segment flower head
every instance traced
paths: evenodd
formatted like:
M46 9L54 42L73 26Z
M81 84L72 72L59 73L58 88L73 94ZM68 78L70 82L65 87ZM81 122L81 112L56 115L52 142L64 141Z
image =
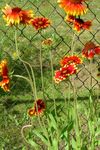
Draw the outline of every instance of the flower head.
M76 16L71 15L67 15L65 19L65 21L68 21L70 23L74 23L75 17Z
M21 21L19 21L23 24L30 24L32 19L33 19L33 14L32 10L22 10L21 13Z
M28 113L30 116L34 116L41 115L44 111L46 107L44 101L41 99L39 99L35 101L34 108L29 109Z
M2 78L1 82L0 80L0 85L3 90L5 91L9 91L9 84L10 80L8 74L8 70L7 61L6 60L2 60L0 64L0 75Z
M7 25L11 25L15 24L15 25L20 23L21 19L21 13L20 15L21 9L22 8L16 7L12 8L8 5L7 4L3 10L2 10L4 14L3 13L3 18L6 20L7 24Z
M6 21L8 26L17 25L21 23L24 24L29 24L31 19L32 19L33 15L33 14L31 10L22 10L22 9L18 7L13 7L12 9L12 7L8 5L7 4L3 10L2 9L3 13L3 17L5 21Z
M93 42L87 42L85 45L84 50L83 48L82 53L83 57L90 59L91 59L95 56L94 55L98 54L96 55L100 55L100 47L95 45Z
M82 29L86 29L86 30L90 29L91 25L92 25L91 21L87 21L85 22L81 19L79 18L75 18L74 23L74 28L76 31L80 31Z
M8 77L7 78L3 78L1 82L0 80L0 85L2 89L6 92L9 92L10 91L9 86L9 81L10 81Z
M64 80L69 76L76 73L77 72L77 68L75 64L74 63L72 64L65 65L61 68L60 69L60 70L55 71L55 74L54 79L55 83L58 83Z
M69 76L64 73L64 75L61 70L56 70L55 72L54 79L55 83L58 83L64 80Z
M64 65L68 64L66 65L74 63L75 65L83 63L82 62L82 61L78 56L74 55L72 56L66 56L63 58L62 59L60 62L61 66L66 66Z
M33 28L34 26L36 30L45 29L46 28L51 24L49 19L48 18L40 17L36 17L38 18L34 18L31 22L31 23L33 26Z
M77 68L75 64L74 63L70 63L72 64L65 65L61 68L60 69L63 75L64 74L67 76L74 74L77 72Z
M85 0L58 0L59 6L63 8L68 15L79 16L85 14L87 10L87 7L84 5L83 4L84 1L87 1Z

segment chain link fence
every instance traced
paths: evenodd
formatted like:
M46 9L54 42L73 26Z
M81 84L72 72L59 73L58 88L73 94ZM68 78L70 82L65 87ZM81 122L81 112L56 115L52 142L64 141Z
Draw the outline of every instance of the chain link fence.
M85 43L92 40L95 44L100 45L100 17L99 13L100 9L99 2L97 1L89 1L87 4L89 10L88 10L87 14L82 17L93 21L91 29L90 31L83 30L77 34L76 33L69 24L64 21L65 15L64 11L59 7L56 0L18 0L20 1L14 0L8 0L8 4L12 6L16 6L20 7L24 9L32 9L36 16L43 16L49 18L52 22L51 26L45 30L39 32L35 30L30 26L22 26L18 27L18 45L20 52L20 57L24 60L28 61L33 67L35 72L37 89L39 97L42 96L41 87L42 89L40 74L41 74L40 69L40 56L41 42L47 38L51 38L53 42L51 47L42 47L42 55L44 86L44 91L46 100L51 101L54 97L56 101L63 101L67 96L68 92L67 91L69 86L66 80L59 85L57 84L52 85L52 74L51 69L50 50L52 53L52 57L54 70L57 70L59 67L59 61L62 57L66 55L70 55L71 51L71 45L74 33L75 34L74 47L75 54L80 55ZM94 93L94 99L99 99L99 91L100 85L99 81L97 77L98 69L100 66L100 61L97 55L93 60L91 66L88 61L84 61L80 68L78 73L75 76L75 81L77 88L77 96L78 100L82 100L82 102L87 103L85 101L88 97L90 82L90 77L92 80L92 89ZM2 14L1 13L0 22L0 50L2 54L1 59L6 57L9 61L9 66L10 72L14 72L14 74L26 75L25 69L23 65L19 60L15 53L14 28L5 26L5 23L2 18ZM11 81L11 87L9 95L24 95L27 93L32 96L30 87L26 82L21 79L13 77ZM82 128L86 128L85 127L87 121L84 117L80 111L80 117L84 119ZM6 1L1 1L0 4L1 9L5 7ZM1 96L3 91L0 91ZM61 110L63 113L62 107ZM73 100L73 92L72 95ZM91 68L91 73L90 71Z
M48 82L48 74L50 77L50 54L48 49L51 49L52 53L54 67L55 71L58 66L59 68L59 61L64 55L69 54L70 56L71 50L71 43L73 38L73 34L75 34L74 46L74 50L76 54L80 55L85 43L89 41L92 41L97 44L100 44L99 39L100 41L100 30L99 11L98 2L90 1L87 5L89 9L87 14L83 16L87 19L93 20L92 27L90 31L84 31L84 30L77 34L73 31L71 26L64 21L65 15L63 10L58 6L57 1L47 0L46 2L45 0L37 1L32 0L30 1L20 1L20 2L11 0L7 3L11 5L12 6L18 6L25 9L31 9L33 10L35 15L38 16L44 16L49 18L52 22L51 27L50 27L44 31L40 32L36 31L31 27L28 27L22 26L18 28L18 46L20 50L20 54L23 59L31 63L31 64L34 68L36 70L37 86L39 92L41 89L41 81L39 80L40 74L40 66L39 53L41 46L40 46L42 41L48 38L52 38L53 42L52 46L49 48L43 47L42 54L43 68L46 87L46 93L52 93L49 91L53 88L50 89L50 83L49 85L50 79ZM10 61L10 71L15 71L13 72L18 74L25 75L25 69L21 63L17 58L15 51L14 30L14 28L10 27L6 27L4 22L2 19L2 15L1 18L1 23L0 27L1 41L0 39L1 50L3 53L4 57L8 57ZM79 71L76 76L77 87L79 91L80 94L83 90L88 91L89 89L89 85L90 75L92 79L92 88L95 89L99 86L99 82L97 78L97 72L100 65L99 62L100 64L98 57L95 57L95 58L92 63L92 66L90 66L92 69L92 74L90 73L89 66L88 62L86 62L82 65L80 70ZM13 79L11 85L11 91L15 92L19 90L19 92L25 93L30 90L28 84L19 79ZM1 2L1 7L2 9L5 5L5 1Z

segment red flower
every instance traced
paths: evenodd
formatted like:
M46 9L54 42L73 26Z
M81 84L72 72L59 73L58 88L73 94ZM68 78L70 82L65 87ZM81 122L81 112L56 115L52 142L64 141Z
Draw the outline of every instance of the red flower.
M61 70L57 70L56 72L55 70L55 74L54 79L55 83L58 83L64 80L69 76L64 73L64 75Z
M41 115L44 111L46 107L44 101L41 99L39 99L35 102L34 107L34 108L29 109L28 113L30 116L34 116Z
M100 47L95 45L93 42L87 42L85 45L84 50L83 48L82 53L83 57L90 59L92 59L96 53L97 54L100 55Z
M100 47L98 45L97 47L95 47L94 51L96 52L94 53L100 55Z
M1 88L6 92L7 92L11 91L9 89L9 81L10 81L8 77L7 78L3 78L3 79L0 83Z
M75 64L73 63L69 64L64 66L65 67L60 68L60 69L63 75L64 74L67 76L74 74L77 72L77 68Z
M54 79L55 83L58 83L64 80L70 75L75 74L77 71L76 65L73 63L74 64L69 64L64 66L61 68L60 69L60 70L55 71L55 74Z
M80 31L82 29L88 29L86 30L90 29L91 25L92 25L91 21L86 21L85 23L82 19L78 18L75 18L74 23L74 28L76 31Z
M59 6L63 8L68 15L79 16L85 14L87 10L86 6L82 4L84 3L81 3L87 0L58 0Z
M74 63L75 65L83 63L82 62L82 61L78 56L74 55L72 56L65 56L60 62L61 66L65 66L66 64L70 64Z
M22 10L21 8L17 7L12 8L8 5L7 4L3 10L2 10L4 14L3 16L4 20L8 23L6 24L11 26L12 25L16 25L21 23L24 24L29 24L30 20L31 20L33 15L32 11Z
M65 21L68 21L70 23L74 23L75 17L72 15L67 15L65 19Z
M8 5L7 4L3 10L2 10L4 14L3 17L6 21L7 23L7 25L11 25L15 24L15 25L20 23L21 18L20 11L21 13L21 8L17 7L12 8Z
M72 23L73 26L74 24L74 28L76 31L80 31L82 29L89 30L92 24L91 21L86 21L86 22L83 20L72 15L67 15L65 19L65 21L69 21L67 22Z
M3 88L4 91L6 91L4 92L9 91L9 84L10 80L8 76L8 71L7 62L8 61L5 60L1 61L0 66L0 76L2 77L2 81L0 81L0 85L2 89Z
M33 26L33 28L34 26L36 30L44 29L48 27L50 24L50 20L48 18L40 17L36 17L38 18L34 18L31 22Z
M21 21L19 21L23 24L30 24L32 19L33 19L33 14L32 10L22 10L21 13Z

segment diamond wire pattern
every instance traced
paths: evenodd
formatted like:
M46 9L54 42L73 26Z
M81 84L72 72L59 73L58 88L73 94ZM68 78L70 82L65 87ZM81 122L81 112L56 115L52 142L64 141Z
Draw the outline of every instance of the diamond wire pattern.
M60 11L58 10L60 10L55 0L54 4L53 2L48 0L48 1L45 2L44 0L38 3L39 2L34 3L33 1L26 1L28 0L24 1L22 6L20 7L24 8L29 7L29 3L31 7L31 8L35 9L35 13L38 14L40 15L38 16L44 16L48 17L52 19L53 15L56 14L58 20L61 20L57 22L56 26L56 28L54 24L51 25L51 30L49 31L53 32L57 40L56 40L54 45L52 47L52 51L55 57L58 57L58 61L62 56L62 55L70 53L71 48L71 44L69 41L70 41L72 37L71 36L74 32L69 24L67 24L64 20L65 14ZM25 42L28 42L29 46L30 44L32 48L38 51L40 50L39 46L35 45L35 42L32 42L37 39L39 35L40 37L41 35L41 40L46 39L45 34L42 32L40 33L36 31L29 37L29 34L25 34L24 32L29 29L26 27L22 27L24 28L18 28L19 32L19 38L24 38ZM4 44L7 40L9 44L10 43L8 50L7 49L8 55L10 50L10 49L14 49L14 46L11 46L15 44L14 39L14 38L10 36L11 35L7 32L12 29L9 27L4 28L0 27L0 32L1 32L3 36L1 42ZM76 79L79 80L80 84L79 83L79 88L83 88L84 87L89 90L89 89L85 83L88 79L89 77L87 76L84 80L80 77L83 70L85 73L85 71L89 73L92 77L94 79L95 83L94 83L92 88L96 87L98 84L97 78L96 80L93 75L91 75L89 69L88 70L85 66L85 64L83 64L82 68L76 76ZM89 35L89 41L94 41L99 44L100 44L100 43L96 37L96 36L100 30L100 28L98 28L95 32L89 31L88 30L87 35ZM86 31L83 31L78 34L80 35L76 35L76 39L77 43L83 47L84 45L84 39L83 35L84 35ZM92 16L98 23L100 26L100 22L96 15L92 10L90 6L92 6L91 3L93 2L89 2L87 5L89 10L89 12ZM47 16L42 12L43 6L43 5L47 5L47 7L50 7L50 11L47 15ZM67 33L70 38L68 42L66 39L65 31L63 35L62 33L65 27L67 26L66 35ZM25 48L24 46L24 50L20 50L22 51L21 54L24 59L24 54L27 50L26 46ZM7 3L11 5L17 6L17 4L12 0ZM64 49L62 53L60 52L59 54L59 48L63 47L62 46L63 44ZM13 69L15 65L16 66L17 61L13 61ZM63 28L61 32L60 33L57 29L61 27L62 28ZM99 60L95 60L96 63L99 67ZM61 24L64 24L64 27L62 27L63 25ZM3 48L3 45L1 44L2 45L1 47ZM50 36L48 32L49 38ZM81 52L82 51L78 52L81 53ZM28 59L30 59L29 57ZM45 11L46 13L46 10ZM21 66L22 68L22 65Z

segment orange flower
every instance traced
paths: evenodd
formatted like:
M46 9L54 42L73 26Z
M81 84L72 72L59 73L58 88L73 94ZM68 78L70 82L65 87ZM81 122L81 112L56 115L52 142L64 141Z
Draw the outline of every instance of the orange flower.
M8 77L7 78L3 78L3 79L4 80L0 81L0 85L2 89L6 92L9 92L10 91L9 86L9 81L10 81Z
M12 8L8 5L7 4L3 10L2 10L4 14L3 17L5 19L7 23L7 25L11 25L15 24L15 25L20 23L21 19L21 13L20 15L21 9L22 8L16 7Z
M24 24L29 24L31 19L32 19L33 15L32 11L30 10L22 10L21 8L17 7L12 8L8 5L7 4L3 10L2 9L3 13L3 17L5 21L6 21L8 26L17 25L21 23Z
M68 77L65 73L64 75L61 70L56 70L55 72L54 79L55 83L58 83L64 80Z
M83 63L82 62L82 61L78 56L74 55L72 56L65 56L60 62L61 66L66 66L64 65L68 64L66 65L74 63L75 65Z
M64 74L68 76L76 73L77 72L77 68L75 64L74 63L70 63L72 64L64 65L64 67L60 68L60 69L63 75Z
M29 109L28 113L30 116L34 116L41 115L44 111L46 107L44 101L41 99L39 99L35 101L34 108Z
M83 48L82 53L83 57L90 59L91 59L95 56L94 55L98 54L96 55L100 55L100 47L95 45L93 42L87 42L85 45L84 50Z
M65 56L60 62L61 67L60 70L55 71L54 81L57 83L58 83L64 80L68 77L73 74L76 74L77 72L77 65L81 64L82 62L82 61L78 56L74 55L75 56Z
M65 17L65 21L68 21L69 23L73 23L75 19L76 18L72 15L68 15Z
M91 21L86 21L85 23L82 19L78 18L75 18L74 24L74 28L76 31L80 31L82 29L90 29L91 25L92 25Z
M19 21L23 24L30 24L32 19L33 19L33 14L32 10L22 10L21 13L21 21Z
M73 63L74 64L70 64L66 65L61 68L60 69L60 70L55 71L55 74L54 79L55 83L58 83L64 80L70 75L75 74L77 72L77 68L75 64Z
M10 82L8 75L8 71L7 62L8 61L5 60L1 61L0 66L0 76L2 77L2 81L0 81L0 85L2 89L3 88L4 91L9 91L9 80Z
M90 29L91 25L92 25L91 21L86 21L86 22L78 17L78 18L72 15L67 15L65 19L65 21L67 21L73 25L74 25L74 29L77 31L80 31L82 29Z
M63 8L68 15L79 16L85 14L87 10L87 7L84 5L83 4L84 1L87 1L85 0L58 0L59 6Z
M51 24L49 19L48 18L40 17L36 17L38 18L34 18L31 22L33 26L33 28L34 26L36 30L45 29L46 28Z

